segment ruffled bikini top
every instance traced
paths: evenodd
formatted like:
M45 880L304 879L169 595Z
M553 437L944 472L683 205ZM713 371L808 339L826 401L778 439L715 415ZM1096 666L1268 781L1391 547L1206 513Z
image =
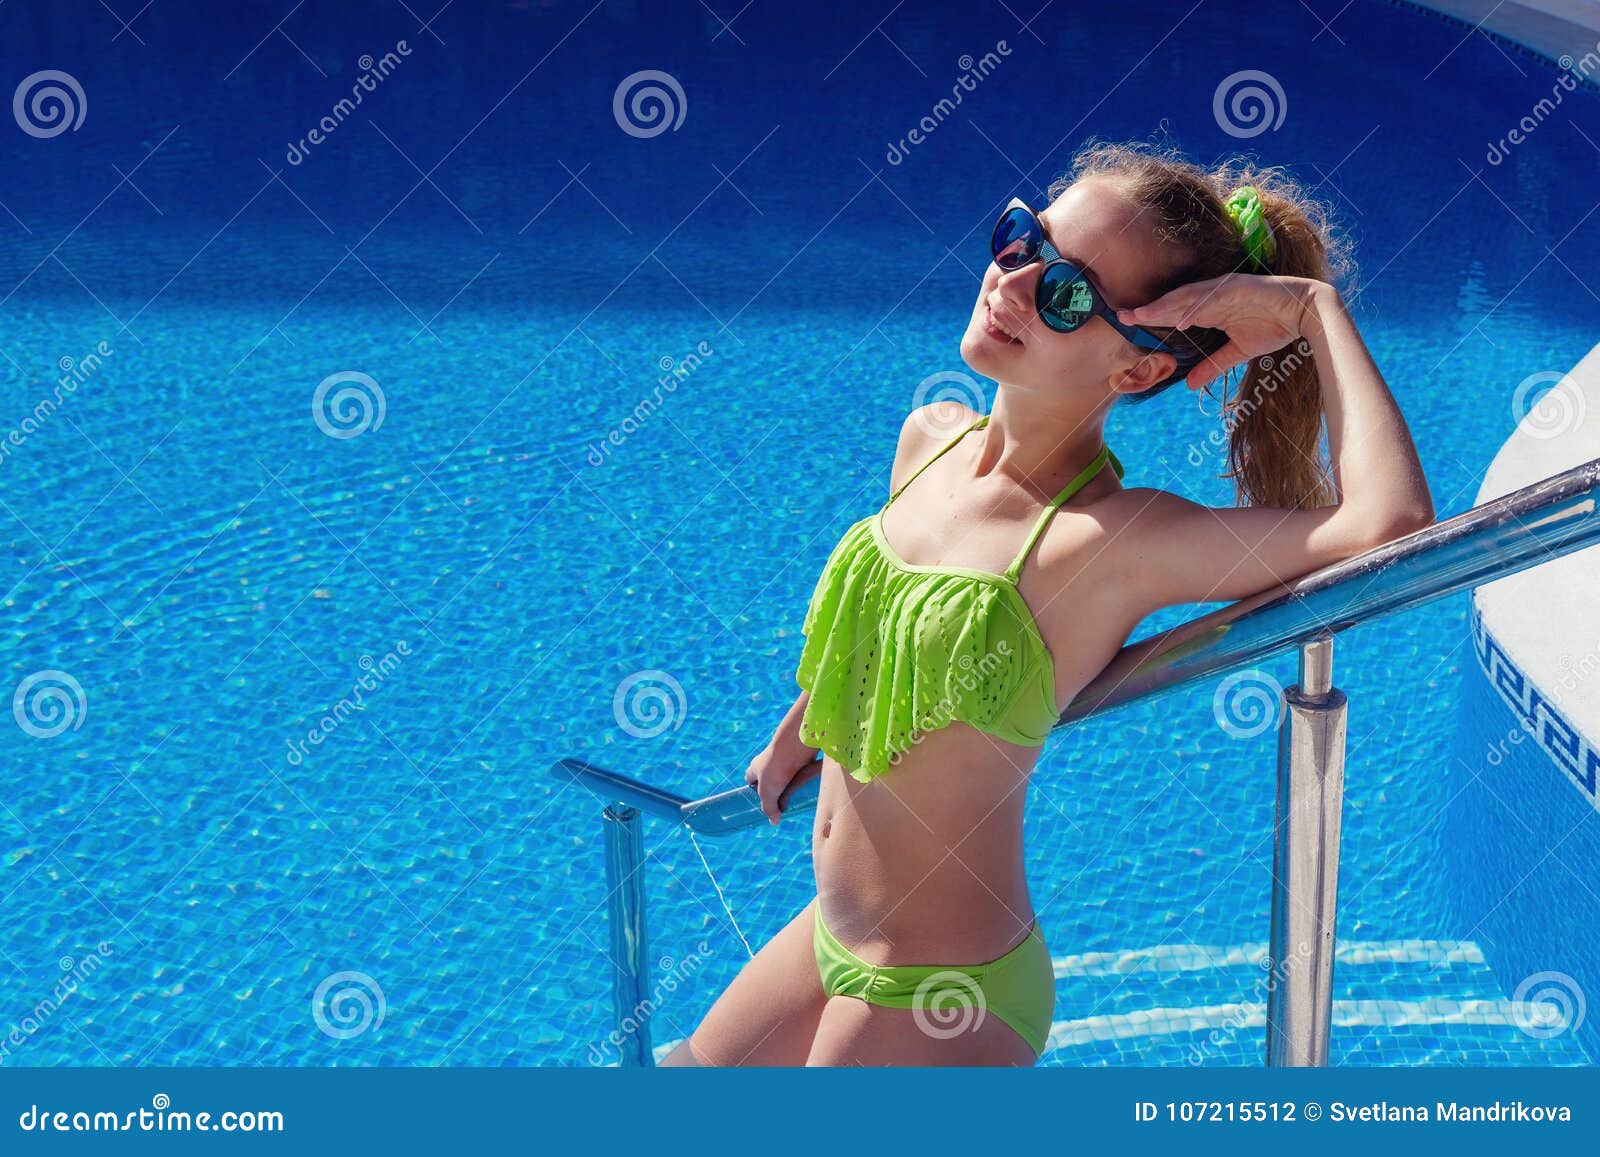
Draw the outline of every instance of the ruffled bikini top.
M988 423L985 414L944 446L893 493L882 509L849 527L831 554L814 589L802 625L805 640L795 677L810 697L798 730L801 741L831 756L863 783L886 773L921 736L957 721L1021 745L1042 745L1059 718L1054 698L1054 662L1017 584L1025 560L1056 510L1110 462L1120 479L1124 468L1107 446L1048 504L1013 562L1001 574L959 566L918 566L903 561L883 536L882 514L918 475L971 431Z

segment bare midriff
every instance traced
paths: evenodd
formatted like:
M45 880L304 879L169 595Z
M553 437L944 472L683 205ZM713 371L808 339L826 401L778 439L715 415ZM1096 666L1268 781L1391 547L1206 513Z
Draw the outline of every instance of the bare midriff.
M890 771L865 785L852 778L832 757L825 759L813 834L814 869L823 918L836 936L869 963L896 965L927 964L972 965L999 958L1024 938L1034 918L1023 863L1023 819L1027 780L1041 748L1014 745L957 722L923 737Z

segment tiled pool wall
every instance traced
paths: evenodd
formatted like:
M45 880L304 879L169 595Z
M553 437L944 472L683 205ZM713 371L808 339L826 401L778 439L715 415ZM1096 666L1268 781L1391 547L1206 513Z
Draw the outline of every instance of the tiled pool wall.
M1593 814L1600 809L1600 743L1581 733L1485 628L1474 595L1469 595L1469 618L1476 661L1464 674L1454 747L1441 771L1449 777L1450 798L1445 819L1445 862L1437 867L1447 882L1445 896L1460 939L1477 941L1509 997L1544 1001L1568 1008L1577 1036L1591 1060L1600 1060L1600 997L1600 822ZM1564 677L1600 685L1600 656L1591 646L1591 664L1575 661Z

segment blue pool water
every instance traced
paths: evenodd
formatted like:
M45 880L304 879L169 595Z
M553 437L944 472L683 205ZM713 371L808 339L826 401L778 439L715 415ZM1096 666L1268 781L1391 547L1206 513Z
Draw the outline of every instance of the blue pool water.
M734 785L791 700L803 603L836 535L884 495L895 432L921 381L954 370L994 208L1014 193L1036 197L1085 137L1146 137L1160 125L1201 160L1244 147L1318 185L1358 244L1360 324L1411 424L1442 518L1468 508L1528 374L1569 369L1593 344L1600 228L1591 193L1600 106L1577 94L1497 166L1484 151L1552 88L1552 69L1437 19L1378 3L1249 4L1052 6L1026 30L1004 5L848 7L804 21L773 5L682 4L453 3L426 29L402 3L151 5L125 29L97 2L0 6L0 80L61 69L84 90L81 127L40 137L0 120L0 420L13 435L0 462L8 684L65 672L67 728L0 727L0 1012L5 1064L531 1065L604 1061L611 1012L598 801L546 777L552 760L574 755L696 796ZM1028 821L1032 890L1060 970L1058 1064L1261 1063L1260 1028L1225 1011L1249 996L1269 918L1274 731L1218 724L1211 684L1058 733L1041 763ZM1337 1063L1588 1063L1571 1038L1405 1013L1433 1002L1506 999L1446 900L1444 759L1470 643L1463 595L1341 636L1336 679L1351 699L1339 925ZM804 823L696 848L682 831L649 830L652 954L673 985L651 1027L658 1042L684 1035L746 957L810 896ZM1179 390L1116 417L1107 433L1134 484L1230 502L1207 438L1219 420ZM1246 141L1221 130L1211 100L1222 79L1245 69L1272 73L1287 101L1282 126ZM646 68L669 72L686 94L683 124L652 138L623 133L612 111L618 82ZM684 694L669 728L645 738L619 726L614 693L639 671L663 671ZM365 374L384 398L358 437L330 437L312 411L319 382ZM891 165L885 154L1000 40L1009 51L949 118ZM321 142L290 153L356 84L365 54L397 62ZM638 422L635 410L690 353L699 365ZM1296 676L1288 655L1250 676L1271 698ZM363 678L362 708L320 725ZM28 418L65 376L72 384L42 421ZM1195 613L1177 608L1147 621L1140 635Z

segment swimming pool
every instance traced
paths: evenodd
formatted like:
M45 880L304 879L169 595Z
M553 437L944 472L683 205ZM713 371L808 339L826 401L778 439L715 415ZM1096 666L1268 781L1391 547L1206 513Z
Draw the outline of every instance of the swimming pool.
M124 30L96 4L66 23L39 4L0 7L7 83L53 68L77 79L87 108L81 127L47 137L7 128L0 191L0 374L4 374L7 663L13 689L48 671L64 714L2 729L0 1022L18 1027L4 1064L528 1065L603 1062L610 1011L597 805L543 776L552 759L576 755L696 796L734 784L791 699L803 602L836 534L884 495L895 430L924 382L964 370L957 349L996 203L1046 186L1084 136L1144 137L1162 123L1198 158L1245 147L1322 185L1357 241L1365 276L1358 319L1415 432L1441 518L1464 510L1516 415L1508 399L1529 373L1570 368L1593 344L1594 300L1575 277L1600 257L1589 192L1600 107L1580 93L1497 165L1484 152L1550 88L1550 71L1445 23L1365 0L1340 13L1266 3L1169 7L1135 0L1108 14L1053 8L1029 31L1000 4L960 16L902 7L798 24L760 6L718 18L702 5L452 5L425 29L403 4L249 7L220 22L185 4L156 4ZM1222 704L1206 690L1129 708L1055 737L1041 764L1029 814L1031 882L1059 975L1056 1064L1259 1064L1262 1032L1247 1009L1269 920L1274 730L1248 709L1296 677L1287 655ZM1453 1014L1449 1003L1508 997L1451 911L1439 853L1460 673L1473 660L1464 594L1343 636L1335 678L1351 699L1332 1063L1590 1063L1575 1040ZM672 986L653 1024L657 1041L684 1035L741 962L809 897L804 824L696 848L683 832L650 831L652 945ZM1210 415L1176 392L1108 427L1129 481L1223 504ZM619 81L644 69L666 72L683 88L683 123L656 136L623 132L612 103ZM1283 123L1251 138L1225 132L1212 105L1222 80L1254 69L1283 89ZM624 687L665 689L665 716L621 714ZM909 140L955 85L963 104ZM1148 620L1140 635L1194 614L1176 609Z

